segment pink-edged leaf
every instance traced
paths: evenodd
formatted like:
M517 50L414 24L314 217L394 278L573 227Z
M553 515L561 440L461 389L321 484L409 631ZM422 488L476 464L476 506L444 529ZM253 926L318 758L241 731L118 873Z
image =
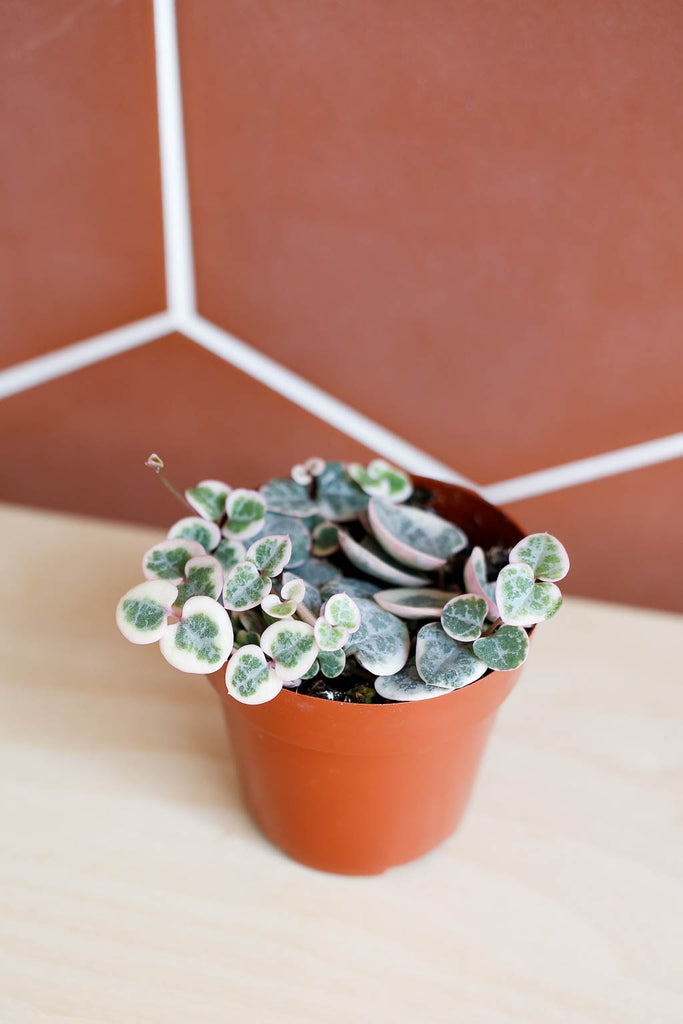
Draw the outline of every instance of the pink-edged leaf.
M440 623L427 623L421 628L417 636L415 658L418 673L422 680L429 685L442 687L446 689L457 689L477 680L488 670L486 664L473 653L471 644L457 641L448 636Z
M384 581L398 585L414 585L425 584L429 582L429 578L409 571L394 562L380 549L368 546L371 538L367 538L365 543L360 544L342 529L338 531L340 547L351 563L362 572L380 579Z
M535 582L534 571L525 561L507 566L500 571L496 585L496 602L503 622L508 625L528 627L550 618L556 613L562 602L562 596L559 588L552 582Z
M180 538L193 540L198 543L208 552L212 551L218 546L221 539L221 532L217 524L205 518L191 516L182 518L171 527L168 533L168 538Z
M414 660L410 659L403 669L393 675L377 677L374 684L377 693L388 700L405 702L423 700L445 695L446 691L443 687L430 686L421 679L417 671Z
M303 602L306 596L306 585L305 581L297 577L288 576L286 580L283 575L284 581L281 590L282 599L286 601L291 601L297 604Z
M141 645L154 643L160 639L166 631L168 625L167 621L178 594L176 586L164 580L151 580L137 585L127 592L118 603L116 611L116 623L123 636L132 643Z
M205 549L196 541L184 539L167 539L155 545L146 552L142 560L142 568L143 574L148 580L162 579L174 584L179 584L184 580L186 564L191 558L206 554Z
M160 640L161 653L170 664L184 672L195 674L207 674L220 668L226 661L232 649L234 635L231 620L226 610L210 597L198 596L187 600L183 608L181 622L170 625Z
M348 639L346 649L347 655L353 655L363 667L376 676L391 675L401 670L407 661L410 650L410 635L404 622L381 608L372 600L357 597L356 601L361 613L361 627Z
M273 618L282 619L291 617L297 611L297 604L293 601L283 601L275 594L272 593L265 596L261 602L261 609L268 615Z
M220 521L225 513L226 501L231 489L225 482L214 480L202 480L196 486L185 491L185 498L194 510L203 518L210 521Z
M455 596L454 592L431 588L404 587L379 591L374 594L374 600L384 609L402 618L411 619L431 619L439 617L444 606L449 600Z
M306 486L286 478L279 478L267 482L260 489L260 493L270 511L281 514L297 517L305 517L316 513L316 504L309 494Z
M301 486L306 486L310 484L313 478L307 468L302 464L296 464L291 468L290 475L292 480L297 484Z
M261 646L264 652L274 660L276 673L282 680L287 681L299 678L312 666L316 659L318 651L313 628L309 624L295 620L285 619L268 626L261 636Z
M230 492L227 498L225 507L228 518L223 528L223 535L230 538L243 540L257 535L261 530L265 521L266 509L265 502L261 494L257 491L239 488Z
M486 572L486 565L484 552L481 547L475 546L465 564L464 571L464 584L469 593L483 598L487 605L487 617L494 622L500 615L495 599L495 583L487 583Z
M367 469L357 462L347 465L347 472L366 493L371 496L381 497L393 503L403 502L409 498L413 491L412 481L406 473L381 459L375 459L368 465Z
M275 698L282 688L283 682L269 665L261 648L255 645L245 645L235 652L229 660L226 669L226 687L229 694L241 703L250 704L262 704Z
M488 608L484 598L474 594L464 594L453 597L445 606L441 614L441 624L443 629L451 638L461 641L473 641L480 637L483 624L486 617Z
M355 633L361 626L361 612L355 601L345 592L340 592L333 595L326 601L323 611L324 619L332 626L345 628L349 633Z
M178 588L178 594L175 607L182 608L188 599L195 596L206 596L217 600L223 588L224 576L221 564L216 558L210 555L202 555L190 559L185 565L185 580Z
M226 577L223 593L224 608L234 611L242 612L260 605L265 596L270 593L272 586L271 581L262 577L254 564L248 560L235 566Z
M330 652L340 650L345 644L349 636L349 630L343 627L332 625L323 618L319 618L316 622L314 628L314 636L320 652Z
M339 549L338 527L335 524L324 521L314 527L312 533L312 554L315 556L325 557L334 553Z
M247 551L246 559L253 562L262 574L271 578L280 574L291 559L292 551L292 543L289 535L270 535L259 539L252 544Z
M467 546L467 538L463 531L448 521L426 510L392 503L386 500L372 497L369 502L368 511L372 531L382 548L397 561L411 568L430 571L443 567L449 558Z
M477 639L473 645L474 653L491 669L497 671L511 671L520 667L526 660L529 650L529 637L523 628L510 625L503 625L494 631L491 635Z
M537 533L525 537L512 548L509 555L509 564L526 563L532 568L537 579L547 582L556 582L564 578L569 570L569 558L565 548L558 539L547 533Z

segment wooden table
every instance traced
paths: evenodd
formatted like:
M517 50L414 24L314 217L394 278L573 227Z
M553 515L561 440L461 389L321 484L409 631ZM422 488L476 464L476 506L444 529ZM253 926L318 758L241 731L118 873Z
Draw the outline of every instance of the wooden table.
M457 835L422 861L369 879L328 876L294 864L260 837L242 809L217 701L206 680L172 671L155 648L132 648L117 634L112 616L116 600L139 579L140 553L160 535L147 530L5 506L0 508L3 543L2 656L0 1019L4 1024L211 1024L332 1024L354 1022L422 1024L660 1024L683 1021L681 966L683 938L681 799L682 621L671 615L569 599L558 618L540 629L521 683L501 711L467 818Z

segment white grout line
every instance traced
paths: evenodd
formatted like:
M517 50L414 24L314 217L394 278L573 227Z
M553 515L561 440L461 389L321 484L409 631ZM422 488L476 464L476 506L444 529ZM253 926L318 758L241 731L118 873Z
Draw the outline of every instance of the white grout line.
M606 477L683 457L683 432L665 437L623 448L482 487L480 491L483 497L494 504L504 504L601 479Z
M177 26L174 0L154 0L154 14L159 134L167 303L171 313L186 316L194 312L196 304L189 194L184 134Z
M332 426L411 472L456 483L476 490L476 485L452 469L313 384L219 327L199 316L191 316L179 324L179 329L198 344Z
M157 339L174 330L174 321L166 311L125 325L21 363L0 372L0 399L4 398L80 369Z

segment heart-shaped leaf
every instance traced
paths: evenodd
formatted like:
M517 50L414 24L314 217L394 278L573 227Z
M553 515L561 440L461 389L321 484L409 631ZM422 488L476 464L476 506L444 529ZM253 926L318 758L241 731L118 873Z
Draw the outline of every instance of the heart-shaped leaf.
M400 670L406 663L410 648L410 636L404 622L378 606L374 601L366 598L355 598L361 614L361 624L358 630L350 637L346 647L347 655L354 655L360 664L374 675L392 675Z
M282 681L268 665L262 650L257 645L250 644L243 646L232 655L226 667L226 685L228 693L242 704L262 704L275 698L282 688Z
M260 488L260 492L269 510L273 512L296 517L308 516L316 512L316 502L310 497L307 487L291 479L281 478L269 481Z
M275 594L270 593L264 597L261 603L261 607L264 612L272 618L277 619L282 619L290 617L297 611L297 604L293 601L283 601Z
M207 596L217 601L223 587L223 572L220 562L211 555L203 555L190 559L185 565L185 582L179 586L175 606L181 609L192 596Z
M340 650L345 644L349 636L349 631L343 627L332 625L323 618L319 618L316 622L314 628L314 636L320 652L330 652Z
M441 614L441 623L444 630L451 638L461 641L474 641L480 636L483 624L487 614L487 605L484 598L471 594L464 594L452 598L445 606Z
M224 664L232 650L233 630L229 615L217 602L208 597L200 596L187 599L183 609L181 622L170 625L160 640L161 653L171 665L187 673L204 674L214 671Z
M175 523L168 532L168 538L181 538L193 540L200 544L207 552L212 551L217 547L221 539L221 532L216 523L199 517L185 517Z
M291 556L292 548L290 537L286 535L265 536L254 542L247 551L247 560L254 563L262 575L272 578L280 574L288 563Z
M346 664L346 655L343 649L333 651L320 651L317 660L319 669L326 678L337 678L343 671Z
M569 558L566 550L559 540L547 533L537 533L525 537L512 548L509 555L509 564L526 563L531 567L537 579L548 582L557 582L565 577L569 569Z
M219 544L213 553L214 557L217 558L226 574L240 562L246 560L246 550L245 546L241 541L225 538Z
M283 581L281 589L282 600L294 602L296 604L302 603L306 596L306 585L305 581L297 577L287 574L288 578L286 580L283 574Z
M373 598L376 593L380 590L380 585L377 583L347 576L339 576L323 584L320 589L320 594L324 601L338 592L342 592L346 593L355 600L360 597L363 598Z
M270 592L272 585L270 580L262 577L253 563L249 561L241 562L231 570L225 581L223 599L225 608L236 611L244 611L260 605L265 596Z
M264 526L255 539L268 535L287 535L290 539L292 546L292 551L288 565L291 569L297 567L308 559L311 548L311 534L303 519L279 514L268 511L265 518Z
M304 464L295 464L290 471L291 478L296 484L307 487L312 481L314 479Z
M360 463L352 463L347 466L347 472L362 489L370 496L383 497L394 503L405 501L412 494L413 488L411 479L405 472L380 459L374 459L365 469Z
M314 629L307 623L291 620L283 620L268 626L261 637L261 646L265 653L274 659L277 675L284 680L292 680L300 677L311 667L317 656L318 650L314 637Z
M504 625L497 628L491 635L477 639L473 645L474 653L491 669L501 671L509 671L520 667L526 660L529 650L529 639L524 629L518 626Z
M353 565L362 572L380 579L386 582L407 586L430 582L428 578L409 571L394 561L369 538L365 538L360 544L343 530L339 530L339 540L342 551Z
M334 522L346 522L358 518L359 513L367 507L368 497L364 492L351 478L341 462L328 462L323 471L317 478L317 486L318 512L326 518Z
M228 496L226 503L227 521L223 527L223 535L233 539L247 539L255 536L262 530L265 520L266 508L264 500L259 492L245 489L234 489Z
M186 564L191 558L206 554L203 547L195 541L183 539L169 539L159 543L148 550L143 557L142 564L143 575L149 580L163 579L174 584L179 584L184 580Z
M226 501L231 489L228 485L220 481L212 480L203 480L195 487L185 491L185 496L188 502L203 519L219 522L225 514Z
M337 527L333 524L326 521L323 521L315 526L312 533L312 554L323 557L332 554L339 549L339 540Z
M410 659L404 668L396 674L387 676L380 676L375 681L375 689L379 695L389 700L406 702L428 699L444 695L446 691L441 687L429 686L419 676L414 660Z
M457 526L429 511L402 505L396 505L384 499L371 498L368 508L369 518L373 533L381 546L387 553L401 563L415 569L431 571L442 567L452 555L467 547L467 537Z
M350 633L356 632L361 625L361 614L358 606L350 596L342 591L331 596L327 601L324 608L324 619L333 626L345 628Z
M118 628L126 639L135 644L150 644L159 640L167 630L167 619L176 600L178 592L176 586L164 580L152 580L139 584L127 592L119 601L116 611L116 620Z
M421 628L417 636L415 660L418 672L423 681L430 685L450 689L458 689L480 678L487 670L486 664L474 655L471 645L454 640L446 634L440 623L429 623Z
M534 570L527 564L522 562L504 567L499 574L496 586L496 603L500 612L500 616L505 624L527 627L548 619L556 613L562 602L562 594L555 584L546 582L535 583Z
M321 596L316 587L306 581L287 572L285 572L282 577L283 583L281 594L287 600L295 600L299 608L299 612L304 607L310 614L310 619L312 626L319 615L322 602ZM290 582L303 583L305 588L304 596L300 602L289 590L285 591Z
M444 591L439 589L407 587L379 591L374 594L374 600L386 610L402 618L411 619L427 619L439 617L443 607L455 594L451 591Z
M495 583L487 582L486 563L484 552L481 547L475 546L465 564L464 571L464 584L469 593L481 597L486 601L488 619L497 620L500 616L495 600Z

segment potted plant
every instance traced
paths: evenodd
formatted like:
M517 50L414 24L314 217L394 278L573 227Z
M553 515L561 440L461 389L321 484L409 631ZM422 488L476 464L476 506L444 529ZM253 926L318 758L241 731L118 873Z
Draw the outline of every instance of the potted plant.
M144 581L125 594L117 606L117 624L126 638L139 645L158 642L164 658L184 672L207 674L222 703L248 808L265 835L296 859L319 869L348 874L372 874L418 857L446 838L461 819L496 711L513 686L529 651L529 632L559 609L562 599L557 584L570 566L562 543L546 533L527 536L504 513L465 488L410 476L378 459L365 466L313 459L292 468L290 477L270 481L257 491L232 488L218 480L204 480L180 496L188 511L142 558ZM147 460L171 490L159 456Z

